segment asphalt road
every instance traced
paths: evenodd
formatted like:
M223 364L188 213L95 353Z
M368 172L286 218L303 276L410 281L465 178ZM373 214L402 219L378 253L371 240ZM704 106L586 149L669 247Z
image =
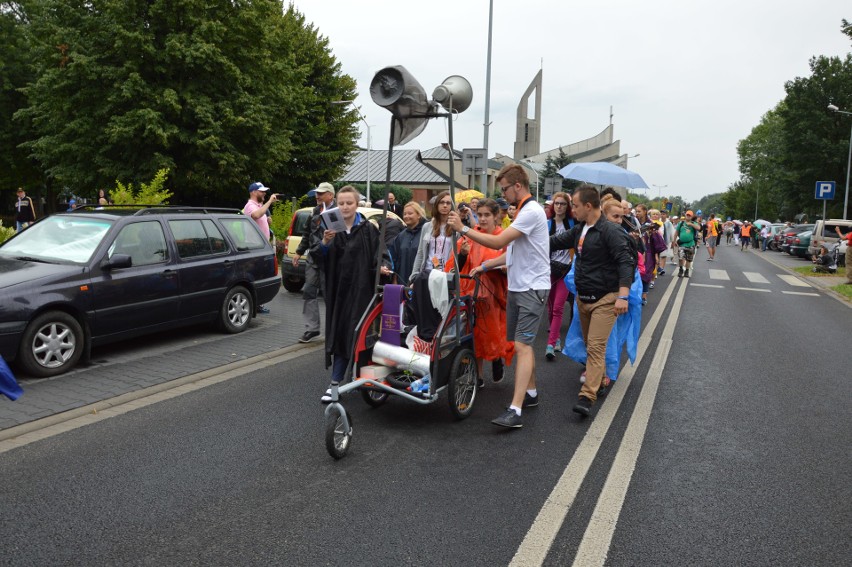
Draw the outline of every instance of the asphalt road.
M687 281L665 276L651 293L645 316L644 347L637 367L626 366L613 390L585 421L569 410L579 387L580 366L559 356L555 363L537 362L542 405L525 411L522 430L502 431L489 424L510 399L512 373L499 386L488 382L468 420L453 421L445 398L425 407L394 399L379 409L368 408L356 393L344 399L356 429L349 456L334 462L323 449L323 408L317 401L329 377L317 352L0 453L2 564L424 565L591 564L626 565L840 565L852 555L852 490L849 332L852 312L846 304L778 276L785 273L757 256L729 248L712 264L700 252L695 275Z

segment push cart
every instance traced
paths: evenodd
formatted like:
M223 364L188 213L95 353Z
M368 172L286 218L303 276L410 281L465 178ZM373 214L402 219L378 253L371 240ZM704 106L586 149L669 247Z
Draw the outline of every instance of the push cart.
M449 312L441 320L432 340L419 346L418 351L406 348L408 335L417 331L400 325L402 305L407 301L430 301L428 297L410 297L410 288L403 288L403 293L389 285L380 286L356 328L356 339L351 360L353 380L343 385L332 381L329 402L325 409L325 444L330 455L336 459L344 457L351 445L353 433L352 419L341 403L341 395L358 389L365 403L373 407L380 407L393 395L418 404L430 404L438 400L442 391L447 390L450 408L456 419L463 419L470 415L477 394L478 376L473 337L478 279L474 277L475 283L473 296L461 296L450 288ZM399 332L386 332L397 326Z

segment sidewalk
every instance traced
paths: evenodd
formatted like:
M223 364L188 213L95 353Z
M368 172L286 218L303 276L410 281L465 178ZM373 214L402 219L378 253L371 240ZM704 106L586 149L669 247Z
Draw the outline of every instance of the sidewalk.
M304 331L302 319L302 295L289 293L283 289L268 305L272 313L257 316L248 330L236 335L228 335L202 327L183 329L152 338L142 338L93 349L91 363L54 378L37 379L17 376L25 393L14 403L0 396L0 434L7 429L29 422L96 403L207 370L236 365L251 358L272 354L282 349L299 345L298 339ZM307 346L318 347L324 342L320 336Z
M796 272L795 268L806 266L810 267L813 264L807 260L781 252L776 252L768 250L765 253L751 248L750 252L762 258L768 262L774 265L800 277L816 288L824 290L828 294L849 304L851 299L829 288L846 283L845 268L838 268L838 275L830 276L810 277Z

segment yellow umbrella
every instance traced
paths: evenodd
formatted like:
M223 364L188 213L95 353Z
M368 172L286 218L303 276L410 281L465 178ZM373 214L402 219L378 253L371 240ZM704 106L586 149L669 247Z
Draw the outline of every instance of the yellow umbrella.
M477 190L473 189L467 189L455 193L455 200L456 204L464 202L468 202L475 197L480 199L484 197L484 194Z

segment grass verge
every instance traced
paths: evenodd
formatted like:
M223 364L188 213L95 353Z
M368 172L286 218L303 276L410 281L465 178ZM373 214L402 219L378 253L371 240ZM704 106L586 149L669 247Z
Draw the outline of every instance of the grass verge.
M796 267L792 269L797 273L804 276L811 277L837 277L838 274L820 273L816 273L812 271L813 265L809 265L807 266Z
M831 287L832 290L842 295L851 300L852 300L852 284L842 284Z

